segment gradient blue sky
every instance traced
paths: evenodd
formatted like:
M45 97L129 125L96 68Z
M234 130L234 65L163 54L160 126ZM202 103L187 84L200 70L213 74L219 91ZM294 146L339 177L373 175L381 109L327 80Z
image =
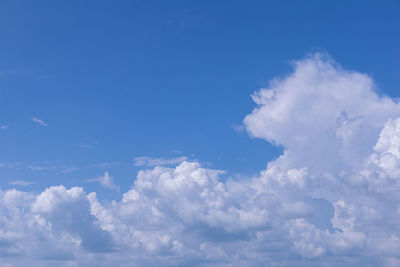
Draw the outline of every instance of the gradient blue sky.
M289 73L291 60L301 58L311 52L326 51L346 68L371 75L381 91L393 97L399 97L396 85L400 84L400 4L396 1L0 1L0 123L5 129L0 130L1 187L5 189L16 186L8 183L16 181L36 182L22 190L40 191L51 185L82 186L88 191L98 191L100 197L115 198L120 196L86 181L102 175L107 170L124 192L130 187L139 169L133 165L133 159L139 156L162 157L176 157L185 156L199 161L209 167L228 171L228 175L252 175L265 168L267 161L277 157L282 151L260 139L250 138L246 132L235 131L255 105L249 95L265 86L271 78ZM31 117L40 119L49 125L42 126Z
M400 1L47 1L0 1L0 266L73 266L92 267L127 266L297 266L373 266L400 267Z

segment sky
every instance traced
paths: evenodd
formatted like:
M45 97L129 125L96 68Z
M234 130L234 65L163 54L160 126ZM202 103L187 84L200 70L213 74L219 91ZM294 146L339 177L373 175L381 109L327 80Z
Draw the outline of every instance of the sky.
M0 266L138 266L336 266L398 266L400 246L400 102L400 3L396 1L45 1L18 1L0 2Z

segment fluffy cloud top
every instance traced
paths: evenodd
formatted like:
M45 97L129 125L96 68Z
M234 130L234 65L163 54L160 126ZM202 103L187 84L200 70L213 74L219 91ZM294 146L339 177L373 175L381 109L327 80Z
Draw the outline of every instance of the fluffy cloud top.
M252 96L258 107L243 120L249 134L283 146L284 154L251 179L220 181L221 171L204 168L197 162L183 161L175 167L156 166L151 169L141 170L129 191L124 193L120 201L100 202L94 193L87 194L81 187L66 188L62 186L50 187L40 194L21 192L16 190L0 191L0 255L2 263L17 266L35 265L88 266L354 266L398 266L400 261L400 146L400 106L397 101L378 94L371 78L364 74L344 70L331 59L318 54L294 63L294 71L289 75L271 82L269 88L262 89Z
M367 155L371 153L380 131L388 118L395 118L400 115L400 105L392 99L378 94L371 78L367 75L356 72L344 70L330 58L324 55L317 54L300 61L294 62L294 72L286 77L270 81L270 87L262 89L253 95L253 100L259 105L252 113L245 118L244 123L249 133L256 137L264 138L271 142L282 145L286 148L284 164L294 167L312 167L322 171L330 170L337 171L346 167L354 168L360 165Z

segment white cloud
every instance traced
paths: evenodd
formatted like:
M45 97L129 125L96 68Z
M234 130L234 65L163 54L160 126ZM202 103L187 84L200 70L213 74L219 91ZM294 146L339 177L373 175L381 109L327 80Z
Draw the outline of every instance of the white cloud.
M140 167L150 167L168 165L175 165L189 159L187 157L183 156L179 157L167 158L160 157L162 158L154 158L146 156L140 156L142 157L138 157L134 158L134 165Z
M104 187L113 190L119 191L120 189L118 185L114 184L113 179L114 178L110 176L107 171L106 171L103 176L101 176L97 178L88 180L90 182L98 182Z
M352 168L361 164L363 159L371 153L380 131L387 119L400 116L400 106L396 101L384 96L379 96L376 92L376 87L371 78L367 75L356 72L343 70L339 65L326 56L317 54L293 63L294 72L286 77L271 81L269 87L262 89L252 96L258 106L252 113L245 118L244 123L249 133L253 136L263 138L271 142L282 145L286 148L284 161L291 166L301 167L306 166L324 170L337 170L346 167Z
M0 129L5 130L9 128L11 126L9 125L2 125L1 124Z
M40 119L35 117L31 117L32 121L33 121L39 125L42 126L48 126L48 124L44 121Z
M152 169L141 170L129 191L124 193L120 201L100 202L95 193L88 194L79 186L68 189L63 186L51 187L38 194L12 190L0 191L0 255L5 264L16 266L38 265L121 266L263 266L267 264L273 266L396 266L400 261L400 175L400 104L395 100L376 94L371 78L363 74L344 70L331 60L318 54L294 63L294 71L286 77L271 82L270 87L255 94L254 98L259 106L243 121L249 134L284 146L284 154L256 176L248 179L221 181L222 171L208 169L195 162L189 162L182 158L177 160L138 158L139 166L178 165L174 167L157 166ZM107 171L104 176L92 179L105 185L114 185Z

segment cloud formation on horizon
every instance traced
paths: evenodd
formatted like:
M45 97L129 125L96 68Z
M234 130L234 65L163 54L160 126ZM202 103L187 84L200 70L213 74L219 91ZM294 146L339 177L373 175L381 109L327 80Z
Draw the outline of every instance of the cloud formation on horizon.
M322 266L329 265L352 266L400 266L400 143L400 105L397 100L378 94L372 79L367 75L344 69L327 56L315 54L293 63L293 72L284 77L271 81L268 88L261 89L252 96L257 106L243 121L248 134L284 147L284 152L279 158L268 163L267 168L251 179L220 181L219 176L225 172L202 167L198 162L176 161L177 167L157 166L139 171L131 189L123 194L120 201L100 202L94 193L87 193L80 187L52 186L38 194L13 189L0 191L0 256L3 263L14 266L58 264L62 266L195 266ZM146 158L142 166L152 166Z

